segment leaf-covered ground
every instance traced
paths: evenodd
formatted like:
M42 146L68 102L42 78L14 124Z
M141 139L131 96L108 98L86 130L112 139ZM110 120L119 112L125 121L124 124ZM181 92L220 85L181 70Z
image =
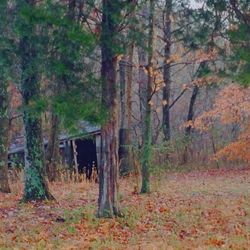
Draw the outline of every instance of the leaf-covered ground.
M133 179L121 180L120 193L121 204L125 217L116 219L96 219L95 214L97 194L97 184L79 183L56 183L51 185L51 189L56 198L56 202L34 203L25 204L19 203L21 196L21 184L12 185L13 193L8 195L0 194L0 249L106 249L216 249L231 249L235 250L250 249L250 169L235 170L215 170L191 172L187 174L174 173L152 180L152 193L148 195L137 195L133 193Z

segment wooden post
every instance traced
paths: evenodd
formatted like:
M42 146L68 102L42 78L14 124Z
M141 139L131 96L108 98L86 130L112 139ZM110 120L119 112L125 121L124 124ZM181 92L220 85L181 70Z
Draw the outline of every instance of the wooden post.
M75 141L76 140L72 140L73 151L74 161L75 171L77 177L78 175L78 169L77 154L77 147Z
M97 164L96 162L97 166L96 165L97 169L100 165L101 159L101 137L100 135L96 135L95 137L96 143L96 148L97 160Z

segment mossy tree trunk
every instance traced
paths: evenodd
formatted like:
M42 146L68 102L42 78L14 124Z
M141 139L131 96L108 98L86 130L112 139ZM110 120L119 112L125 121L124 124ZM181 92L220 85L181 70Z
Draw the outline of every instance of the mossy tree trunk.
M4 81L0 79L0 192L9 193L10 193L10 188L8 180L8 166L7 168L8 162L7 164L8 156L8 144L9 126L8 105L8 103L7 82Z
M150 166L152 146L152 120L151 116L152 116L151 104L153 92L154 79L153 72L153 52L154 46L153 48L154 40L154 14L155 4L154 0L150 0L149 13L149 25L148 48L148 68L147 66L148 71L147 92L147 99L145 104L146 110L145 112L144 129L142 136L142 144L143 142L142 149L142 182L141 193L150 193Z
M25 32L21 35L19 47L19 51L21 60L21 90L23 99L24 111L23 118L25 133L25 180L24 201L38 200L53 199L53 196L49 193L47 182L45 178L45 165L44 148L42 134L42 121L40 112L35 112L36 102L41 98L40 93L39 65L37 53L36 42L37 26L26 21L24 25ZM35 6L35 0L26 0L24 3L31 7Z
M10 36L9 26L10 26L12 16L10 14L8 8L8 0L1 0L0 3L0 64L0 123L0 192L9 193L10 189L8 179L8 157L9 125L9 112L8 83L8 79L11 66L10 55L11 48L9 40Z

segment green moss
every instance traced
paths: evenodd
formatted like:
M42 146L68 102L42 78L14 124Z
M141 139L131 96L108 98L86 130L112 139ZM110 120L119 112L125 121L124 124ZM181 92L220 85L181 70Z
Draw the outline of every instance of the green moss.
M27 200L36 199L40 200L42 199L46 199L46 192L41 174L40 175L39 171L35 168L30 167L25 169L25 195L24 199Z

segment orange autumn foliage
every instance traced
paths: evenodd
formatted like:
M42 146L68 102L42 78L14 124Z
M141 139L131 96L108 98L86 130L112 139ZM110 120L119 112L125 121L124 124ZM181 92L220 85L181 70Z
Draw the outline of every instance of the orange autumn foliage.
M237 140L237 141L231 143L219 151L216 156L218 158L222 158L220 157L226 156L227 159L232 160L241 160L245 161L250 162L250 124L245 130L239 137Z
M216 155L216 158L220 158L224 157L230 160L237 160L250 161L250 99L250 87L246 88L240 86L235 84L232 84L225 87L218 95L215 102L212 110L205 112L194 121L194 123L188 125L199 130L203 132L207 131L214 126L216 121L221 123L222 125L235 124L239 124L241 132L237 139L225 147L219 150Z

